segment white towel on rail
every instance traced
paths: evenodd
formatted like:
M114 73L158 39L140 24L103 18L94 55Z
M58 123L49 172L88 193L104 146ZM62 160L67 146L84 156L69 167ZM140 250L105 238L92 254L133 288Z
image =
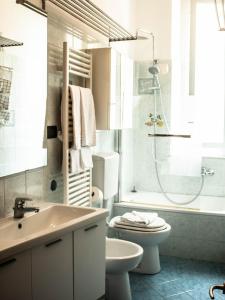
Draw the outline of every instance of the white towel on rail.
M81 97L80 88L79 86L71 85L69 87L70 96L72 101L72 106L73 132L73 144L72 148L76 150L80 149L81 147Z
M69 150L70 152L70 172L75 174L78 173L82 172L83 170L83 168L81 166L81 160L80 155L81 157L80 152L82 151L78 150L71 149Z
M96 130L95 111L93 97L91 90L92 89L80 87L81 99L81 143L82 147L88 147L95 146L96 144Z
M92 153L91 148L89 147L82 147L81 150L81 165L82 169L86 169L93 168Z

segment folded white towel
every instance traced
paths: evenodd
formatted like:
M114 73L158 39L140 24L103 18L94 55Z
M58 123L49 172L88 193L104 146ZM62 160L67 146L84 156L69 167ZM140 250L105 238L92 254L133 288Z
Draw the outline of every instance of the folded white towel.
M136 211L132 211L132 214L141 218L147 219L149 224L153 222L158 216L158 214L154 212L155 213L142 212Z
M142 217L135 215L131 212L128 212L124 214L121 217L121 221L128 223L132 223L132 224L134 223L146 225L149 223L148 219L144 217Z
M81 165L82 169L84 169L93 168L92 153L91 148L89 147L82 147L81 150Z
M76 150L79 150L81 147L81 96L80 87L78 86L70 85L69 88L70 95L72 102L72 108L73 128L73 143L72 148Z
M70 172L75 174L77 173L79 173L84 170L82 169L81 165L80 150L69 149L70 153Z
M163 230L168 227L167 226L166 223L164 219L158 217L153 223L148 225L138 224L129 224L121 220L121 216L116 216L110 220L109 226L111 227L115 227L127 229L131 230L144 231L154 232L156 231Z
M119 220L115 223L117 224L124 225L132 227L147 228L158 228L164 226L165 224L166 223L164 219L157 217L152 223L146 224L134 223L124 222L124 221L120 219L120 222Z
M91 90L88 88L84 88L80 87L81 99L81 143L82 147L86 147L95 146L96 144L96 128L95 113L93 97Z
M129 224L137 223L138 224L148 225L152 223L158 216L158 214L156 213L147 213L141 212L134 211L126 213L125 214L121 216L121 221L125 222Z

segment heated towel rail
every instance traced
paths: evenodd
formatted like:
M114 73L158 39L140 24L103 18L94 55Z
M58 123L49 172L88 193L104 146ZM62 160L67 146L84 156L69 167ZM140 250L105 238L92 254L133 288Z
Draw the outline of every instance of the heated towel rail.
M73 127L72 106L72 102L69 96L69 86L70 80L77 85L85 87L91 88L92 84L92 59L91 55L83 51L72 49L68 47L68 43L64 41L63 46L63 84L62 107L62 126L63 148L63 169L64 191L64 202L70 205L89 206L91 198L91 189L92 175L91 168L77 174L70 173L70 157L69 150L73 140Z

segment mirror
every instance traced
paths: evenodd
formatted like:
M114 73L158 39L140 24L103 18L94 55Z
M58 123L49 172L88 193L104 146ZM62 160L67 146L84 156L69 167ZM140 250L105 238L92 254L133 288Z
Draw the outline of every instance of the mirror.
M47 164L47 149L43 148L44 140L47 88L47 18L19 4L14 0L0 0L0 31L2 36L23 43L23 46L0 47L0 176L4 176L15 173L43 166Z

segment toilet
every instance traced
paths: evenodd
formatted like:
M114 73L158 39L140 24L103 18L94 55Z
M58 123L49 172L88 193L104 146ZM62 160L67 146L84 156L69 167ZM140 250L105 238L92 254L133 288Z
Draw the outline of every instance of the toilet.
M114 239L106 238L106 300L132 300L128 272L135 268L140 263L143 253L143 248L135 243L118 239ZM99 188L103 193L103 206L107 208L111 211L111 206L110 199L117 194L118 186L119 154L114 152L112 153L102 153L98 155L93 155L93 180L92 182L95 187L94 189Z
M113 219L109 225L118 235L119 238L136 243L142 246L144 251L143 257L139 265L134 271L137 272L147 274L155 274L160 272L160 266L159 251L158 247L160 243L161 243L167 239L169 235L171 230L171 226L166 223L164 229L156 231L149 232L145 231L138 231L129 229L119 228L114 226Z
M140 263L143 253L143 248L136 244L131 242L118 239L106 238L106 299L111 300L132 300L131 294L128 271L132 270Z
M134 230L130 228L119 228L113 225L112 219L109 223L109 227L113 229L117 234L119 238L134 243L138 244L143 247L144 250L143 257L139 264L134 271L147 274L154 274L160 272L160 265L158 245L167 239L169 235L171 230L171 226L166 223L163 227L155 228L154 231ZM112 201L110 201L115 194L116 196L118 189L118 182L119 160L119 154L115 152L110 153L97 153L93 155L93 185L99 188L103 193L103 206L109 209L110 213L112 213ZM109 244L112 246L113 244Z

